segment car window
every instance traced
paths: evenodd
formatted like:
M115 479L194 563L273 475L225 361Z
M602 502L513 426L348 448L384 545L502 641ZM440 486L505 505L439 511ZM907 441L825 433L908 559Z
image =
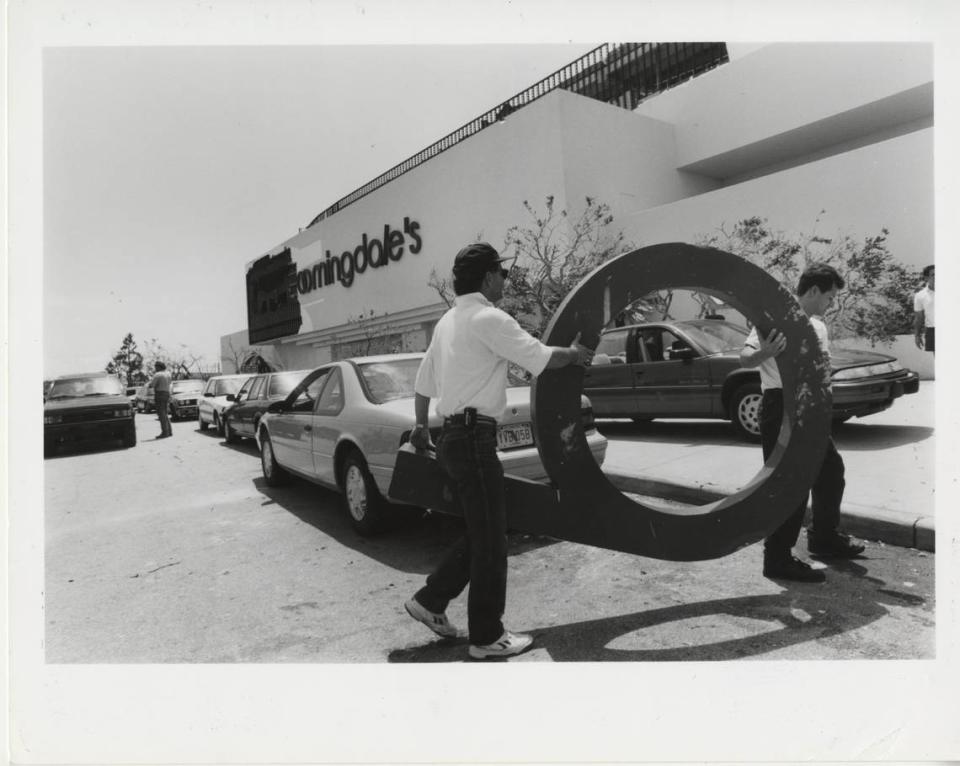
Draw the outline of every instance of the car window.
M295 412L312 412L320 396L321 391L332 368L326 368L310 374L292 390L290 396L297 395L290 409Z
M704 320L702 321L681 323L682 330L710 354L741 349L749 333L745 328L730 322L715 320Z
M250 390L255 382L255 378L249 378L241 387L236 396L236 399L246 398L249 394Z
M265 378L262 376L257 376L254 380L248 395L248 400L255 400L261 398L262 392L264 388Z
M661 342L665 360L670 361L680 357L676 355L682 350L692 348L688 341L679 337L677 334L669 330L664 330L661 335Z
M371 398L375 403L382 403L400 398L414 397L414 385L421 361L420 357L386 362L374 362L363 364L359 366L360 375Z
M315 413L319 415L336 415L342 410L344 402L343 397L342 377L339 369L334 369L330 375L322 392L316 406Z
M242 385L245 381L241 378L235 378L231 379L222 379L215 382L212 395L217 396L225 396L232 393L235 394L240 390Z
M604 333L601 337L599 342L595 350L595 354L605 354L611 357L624 354L626 349L626 341L630 331L625 329Z
M114 377L105 375L101 376L80 377L54 381L47 396L48 399L94 396L124 395L124 388L119 380Z
M272 399L283 398L290 394L300 381L305 377L305 373L301 371L292 371L272 375L269 382L269 387L267 396Z
M204 383L199 380L190 379L188 380L183 380L173 381L171 387L171 393L200 392Z

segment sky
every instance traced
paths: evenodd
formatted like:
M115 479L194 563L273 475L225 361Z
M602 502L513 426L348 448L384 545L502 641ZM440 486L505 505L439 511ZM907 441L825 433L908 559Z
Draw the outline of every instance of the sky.
M246 328L244 265L299 231L320 211L372 178L593 48L593 44L506 45L142 46L49 48L43 53L44 376L102 369L129 331L140 346L153 339L175 355L201 356L210 370L218 363L220 337Z

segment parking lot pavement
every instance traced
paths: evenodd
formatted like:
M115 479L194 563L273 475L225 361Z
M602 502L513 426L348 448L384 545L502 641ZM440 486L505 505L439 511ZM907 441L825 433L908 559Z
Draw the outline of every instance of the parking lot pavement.
M846 488L842 510L844 528L855 535L896 545L934 551L935 381L922 381L917 394L902 397L884 412L836 426L834 437L846 465ZM631 480L650 480L660 484L664 495L692 503L705 503L719 495L731 494L746 485L761 467L760 447L740 441L726 421L661 420L638 426L627 420L600 420L597 424L610 441L603 470L617 485L630 489Z

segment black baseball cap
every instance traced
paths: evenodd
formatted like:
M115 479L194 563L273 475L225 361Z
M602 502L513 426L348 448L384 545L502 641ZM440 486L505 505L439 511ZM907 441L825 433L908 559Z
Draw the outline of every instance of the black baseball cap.
M453 267L453 273L455 277L479 277L488 272L501 268L500 264L514 261L516 257L501 257L497 250L488 243L482 242L469 245L461 249L456 255Z

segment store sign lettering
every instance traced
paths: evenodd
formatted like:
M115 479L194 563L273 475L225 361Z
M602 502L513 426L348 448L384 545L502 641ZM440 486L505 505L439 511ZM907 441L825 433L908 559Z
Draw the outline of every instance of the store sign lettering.
M300 295L339 281L344 287L350 287L358 275L362 274L369 268L375 269L388 266L391 261L399 262L407 248L413 254L420 253L422 246L422 236L418 233L419 223L405 216L403 223L403 230L392 229L389 224L384 224L382 238L370 238L365 232L362 236L361 241L353 250L345 250L338 256L332 255L330 250L326 250L325 259L297 272L297 289Z

